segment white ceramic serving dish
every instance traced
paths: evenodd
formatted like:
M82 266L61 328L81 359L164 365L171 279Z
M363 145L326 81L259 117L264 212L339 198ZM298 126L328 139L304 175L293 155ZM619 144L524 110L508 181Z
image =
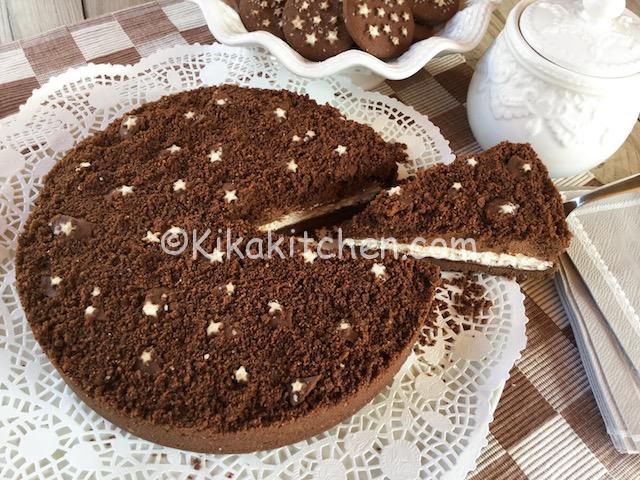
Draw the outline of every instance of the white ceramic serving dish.
M421 69L435 56L444 52L457 53L467 52L476 47L485 33L492 13L501 0L461 0L464 6L435 36L413 44L410 49L397 59L384 61L358 49L352 49L320 62L309 61L300 55L283 40L265 31L247 32L237 12L221 0L192 0L201 8L206 21L214 37L220 42L227 45L262 46L274 56L291 72L309 78L319 78L342 72L352 77L360 86L373 83L362 78L372 73L384 78L395 80L407 78Z
M511 10L504 29L478 64L468 91L467 108L469 122L475 138L484 149L504 140L530 143L547 166L553 177L567 177L582 173L605 161L624 143L637 121L640 110L640 18L625 8L624 0L522 0Z

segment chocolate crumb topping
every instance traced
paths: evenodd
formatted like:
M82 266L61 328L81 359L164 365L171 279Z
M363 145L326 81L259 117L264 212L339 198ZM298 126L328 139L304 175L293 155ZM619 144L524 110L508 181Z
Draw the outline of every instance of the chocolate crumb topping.
M17 282L21 300L34 335L54 365L82 399L106 417L148 439L178 447L211 451L244 451L275 447L318 433L350 415L375 395L392 377L407 356L427 318L434 289L439 281L438 269L420 261L321 260L296 253L293 258L261 260L241 259L215 250L214 235L201 243L203 251L219 253L194 258L190 251L177 255L163 254L161 238L168 233L176 238L209 228L215 233L232 227L234 238L255 236L255 223L289 212L334 201L376 184L384 187L394 181L398 163L407 160L402 145L385 143L371 128L344 119L337 110L290 92L221 86L177 94L143 106L76 146L52 169L20 237L17 258ZM297 380L304 384L294 401L290 385ZM283 167L293 158L298 166L295 174ZM340 333L340 322L348 322L352 333ZM90 234L74 238L90 225ZM92 166L75 171L84 162ZM178 178L180 195L173 189Z

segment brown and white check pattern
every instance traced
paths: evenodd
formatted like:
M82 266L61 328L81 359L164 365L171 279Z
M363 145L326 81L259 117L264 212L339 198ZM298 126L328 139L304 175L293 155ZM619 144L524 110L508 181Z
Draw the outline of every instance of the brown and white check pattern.
M640 456L619 455L612 447L585 376L571 330L552 281L525 282L528 346L514 367L495 414L488 443L480 458L471 479L502 480L533 479L592 480L601 479L640 480ZM158 49L178 44L195 43L209 44L214 41L197 6L184 0L162 0L52 31L32 39L0 45L0 118L13 114L32 92L51 77L73 67L89 63L134 63ZM438 59L408 80L386 82L377 89L381 92L395 97L426 115L440 128L456 153L479 151L467 122L465 106L467 88L473 72L460 55L451 55ZM561 182L575 185L584 184L594 178L589 174Z

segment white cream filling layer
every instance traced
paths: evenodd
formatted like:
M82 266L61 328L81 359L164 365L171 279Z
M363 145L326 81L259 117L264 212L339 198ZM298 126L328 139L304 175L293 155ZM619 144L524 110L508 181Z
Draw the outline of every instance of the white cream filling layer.
M309 209L292 212L285 215L271 222L262 225L257 228L261 231L279 230L288 226L293 225L334 212L343 208L352 206L369 201L372 198L378 193L379 187L372 187L358 194L341 200L333 204L316 205Z
M506 267L520 270L535 271L543 271L551 268L555 265L553 262L520 254L511 254L482 251L467 250L442 246L418 245L396 243L397 252L417 258L423 258L427 257L436 259L460 262L470 262L489 267ZM377 240L368 239L366 240L354 240L352 243L361 247L365 245L369 248L376 248L380 249L384 247L387 250L394 250L394 244ZM344 244L350 243L347 239Z

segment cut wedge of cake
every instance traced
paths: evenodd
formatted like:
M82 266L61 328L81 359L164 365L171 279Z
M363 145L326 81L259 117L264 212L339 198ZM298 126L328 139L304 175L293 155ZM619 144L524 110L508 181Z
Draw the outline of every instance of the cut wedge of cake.
M559 255L568 247L571 236L564 217L560 195L550 178L546 168L529 145L504 142L480 154L458 158L450 165L437 165L418 172L417 176L381 193L363 210L343 225L343 236L354 239L356 244L377 247L395 248L401 253L430 259L447 269L465 271L483 271L499 275L521 277L549 275L556 270Z

